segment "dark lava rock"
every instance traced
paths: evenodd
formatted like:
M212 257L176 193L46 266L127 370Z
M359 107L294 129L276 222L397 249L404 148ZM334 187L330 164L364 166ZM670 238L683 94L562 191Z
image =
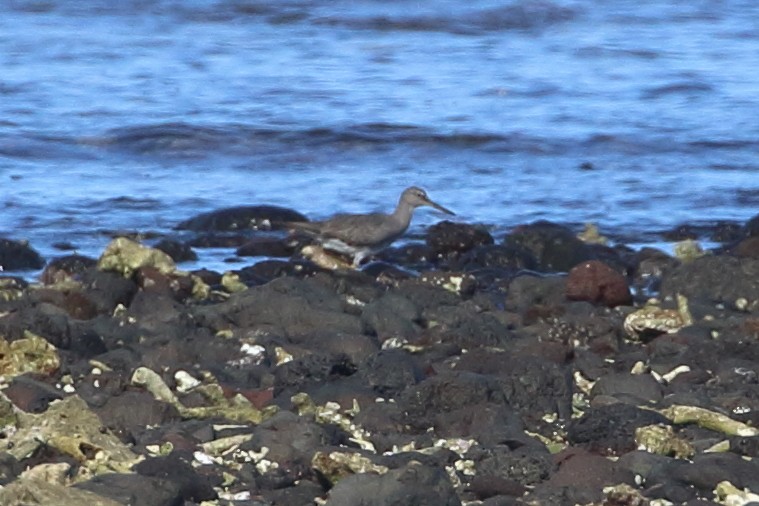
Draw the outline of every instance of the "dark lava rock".
M408 425L414 429L423 431L432 426L436 427L436 433L442 435L464 437L507 439L521 428L521 422L511 408L498 380L492 377L463 371L443 373L429 378L403 391L398 401L406 416ZM498 422L494 427L490 427L491 415L495 416ZM487 425L487 429L498 430L497 434L483 430ZM492 411L495 406L504 409Z
M316 483L306 480L300 480L292 486L285 488L270 490L262 490L261 494L266 501L266 506L269 504L279 506L301 506L314 504L314 499L324 495L324 491L322 487Z
M535 496L539 497L545 492L551 494L558 490L563 490L563 494L574 498L571 504L588 504L592 502L599 501L604 497L603 488L624 483L635 487L634 474L623 467L605 457L591 454L576 448L569 448L554 456L559 468L545 483L545 490L537 490Z
M597 304L602 304L609 307L615 307L621 305L631 305L632 297L625 277L602 262L594 260L579 264L571 269L566 281L566 295L568 299L586 301Z
M44 268L45 262L38 252L31 247L26 241L16 241L4 238L0 238L0 267L4 270L8 271L19 270L34 270Z
M24 305L0 319L0 334L10 340L21 339L27 330L44 338L56 347L66 349L71 346L71 333L68 316L65 311L51 304L45 303L31 305Z
M424 268L428 268L437 256L433 250L425 244L417 243L410 243L399 246L386 248L375 256L381 262L392 264L393 266L402 265L407 268L417 269ZM369 270L369 274L376 276L377 272Z
M724 303L730 307L734 307L738 298L745 298L749 303L759 301L759 259L749 258L737 258L724 255L719 256L704 256L682 264L668 272L662 281L662 296L674 298L678 293L686 296L691 303L698 302L709 304Z
M171 481L153 477L143 476L139 474L127 474L111 473L98 475L87 481L76 484L74 487L89 491L104 497L112 499L118 503L133 506L181 506L184 502L180 485Z
M496 268L509 271L530 270L538 269L538 263L534 254L527 249L518 245L510 244L501 245L489 244L476 247L461 256L456 265L458 267L468 271L487 268Z
M739 489L745 489L755 490L759 489L759 466L754 460L747 460L733 453L706 453L695 455L692 459L692 466L679 466L675 468L668 474L677 481L690 485L704 492L711 492L720 481L729 481Z
M208 234L202 234L188 241L188 243L191 247L200 248L236 248L241 246L246 243L250 238L242 234L218 233L210 233Z
M759 235L750 237L749 237L740 241L729 249L730 253L738 257L743 257L759 259Z
M563 226L545 221L540 221L516 228L504 241L504 245L513 245L525 248L534 254L537 260L537 270L544 272L567 272L576 265L582 262L594 259L595 255L593 249L582 241L569 229Z
M280 257L288 257L294 254L296 249L290 240L272 237L254 237L241 246L236 251L236 255L244 257L249 256Z
M412 462L402 468L390 470L383 475L371 474L355 474L341 479L329 493L327 506L395 506L399 505L432 506L457 506L461 504L448 477L443 469L427 466L417 462Z
M167 254L177 263L197 260L197 254L193 251L189 245L183 242L169 239L163 239L153 246L153 247Z
M129 391L117 395L106 396L104 405L96 410L104 424L125 440L129 440L131 435L137 433L147 426L157 426L181 420L179 413L175 407L157 400L149 392Z
M506 300L506 307L513 310L524 311L535 306L559 306L566 302L566 278L562 276L539 276L528 274L518 276L512 280L508 287L508 292Z
M455 253L462 253L472 249L477 246L482 245L487 245L495 243L492 236L482 227L460 223L455 223L448 221L443 221L437 223L429 228L425 239L426 243L435 254L445 256Z
M280 365L274 370L275 382L275 397L288 387L300 387L303 391L312 384L323 384L326 380L342 376L352 376L358 369L346 354L331 354L313 353L303 357L297 358Z
M582 417L571 421L568 427L567 439L573 444L586 447L589 451L603 455L618 455L635 449L634 433L636 428L654 424L670 424L664 416L649 410L644 410L628 404L617 403L598 407L592 407L584 413Z
M744 228L747 236L752 237L759 236L759 213L747 221Z
M259 452L264 447L269 449L267 457L276 462L287 463L287 469L281 469L282 474L273 476L272 479L283 482L294 482L305 475L311 475L311 460L315 452L320 448L326 445L336 444L335 433L331 433L322 426L298 416L291 412L281 411L255 428L251 440L242 444L241 449Z
M476 312L467 307L458 306L450 308L440 308L436 310L427 310L423 315L426 322L434 322L435 326L427 330L418 340L425 342L437 342L453 344L468 349L475 349L481 347L493 346L504 347L509 345L514 336L507 326L492 313L488 312Z
M264 330L285 335L299 335L311 333L320 328L328 328L337 333L361 333L362 327L359 317L344 313L341 298L328 287L313 279L300 280L288 277L276 279L265 285L235 293L226 301L218 305L198 307L194 312L198 321L216 331L230 328L232 325L244 328Z
M632 399L637 400L639 404L658 402L662 400L663 396L663 387L649 374L631 374L627 372L613 373L605 375L596 381L591 391L591 398L602 395L615 397L621 400Z
M557 413L561 419L569 420L571 416L571 406L573 389L571 375L569 368L562 367L539 356L528 356L518 355L508 352L479 348L464 354L455 366L455 370L467 371L496 377L511 407L519 411L524 420L528 420L541 417L546 413Z
M393 397L409 386L414 385L423 379L424 375L416 362L407 351L398 349L382 350L368 358L359 369L360 374L369 385L381 396Z
M688 240L696 240L705 235L706 231L706 226L700 225L682 224L670 229L662 232L661 235L663 239L674 242Z
M409 299L397 293L390 292L372 301L364 307L361 317L362 322L366 331L378 337L382 341L392 337L410 337L418 333L420 329L421 309Z
M271 259L269 260L264 260L238 270L233 271L245 285L251 287L265 284L272 280L285 276L298 277L304 277L312 274L316 272L318 267L311 263L302 264L289 261Z
M5 452L0 452L0 486L3 486L9 483L22 473L24 467L14 456L9 453L4 451Z
M31 298L38 303L50 303L64 310L72 318L79 320L88 320L94 318L98 313L98 309L95 303L84 293L75 289L70 289L62 286L60 289L46 289L44 288L37 290L31 294Z
M164 457L156 457L145 460L137 464L134 469L139 475L158 478L171 482L179 486L181 497L186 501L193 501L197 503L203 501L216 499L217 495L212 485L206 477L199 475L193 466L174 452Z
M546 450L539 451L532 447L520 447L514 449L501 445L493 447L486 447L474 449L467 453L466 457L474 461L476 470L476 476L486 479L506 479L524 486L535 485L549 478L554 471L556 466L550 453Z
M117 305L121 304L128 307L132 299L139 289L134 281L113 272L102 271L92 268L82 272L80 279L84 292L95 304L99 313L104 314L112 314Z
M52 260L48 263L40 277L41 282L48 285L75 278L87 269L95 267L97 260L89 257L74 254L56 258Z
M250 229L255 230L268 230L282 228L284 222L299 221L309 221L307 217L293 210L277 206L262 205L258 206L246 206L227 208L200 214L194 217L179 223L176 228L180 230L207 231L237 231Z
M13 402L15 406L27 412L34 413L40 413L46 410L50 402L64 398L62 392L52 386L40 381L38 381L26 375L14 377L9 386L3 390L3 393Z

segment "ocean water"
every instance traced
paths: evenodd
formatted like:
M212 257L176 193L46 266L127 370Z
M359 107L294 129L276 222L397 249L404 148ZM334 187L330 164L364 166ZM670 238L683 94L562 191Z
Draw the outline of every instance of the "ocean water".
M235 205L277 204L321 219L333 213L392 209L402 188L414 184L426 188L432 198L457 212L457 221L487 224L498 238L520 223L546 219L577 226L590 221L615 240L638 244L661 243L661 232L684 223L743 222L758 212L759 192L759 3L746 0L671 2L490 1L355 1L133 0L127 1L7 0L0 7L0 236L27 240L47 258L63 254L54 244L69 241L80 253L97 256L117 230L166 235L180 221L201 212ZM201 265L225 270L230 250L202 251ZM427 210L416 214L411 236L443 217Z

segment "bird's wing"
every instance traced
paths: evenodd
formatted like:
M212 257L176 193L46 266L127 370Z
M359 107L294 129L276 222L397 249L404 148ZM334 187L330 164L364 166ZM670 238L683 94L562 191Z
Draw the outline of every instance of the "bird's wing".
M384 242L389 239L393 239L403 233L403 227L389 220L390 216L379 213L374 214L354 215L338 215L324 222L321 229L322 235L340 240L357 246L374 245Z

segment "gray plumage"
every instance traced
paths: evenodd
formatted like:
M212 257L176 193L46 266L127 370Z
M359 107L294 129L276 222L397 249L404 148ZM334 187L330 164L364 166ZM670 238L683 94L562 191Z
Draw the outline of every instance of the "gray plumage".
M288 226L306 233L317 239L325 249L353 256L353 266L357 267L366 256L380 251L402 236L409 226L415 209L421 206L429 206L451 215L455 213L429 199L425 191L417 187L409 187L403 191L396 208L392 214L377 213L365 214L340 214L324 221L308 222L289 222Z

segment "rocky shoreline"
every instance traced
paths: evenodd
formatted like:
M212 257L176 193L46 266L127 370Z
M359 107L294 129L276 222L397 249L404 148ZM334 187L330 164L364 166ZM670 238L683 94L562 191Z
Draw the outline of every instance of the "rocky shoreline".
M251 207L220 211L181 223L194 237L184 242L166 239L152 246L116 237L98 259L72 255L48 261L39 283L0 275L0 505L228 505L243 506L328 504L332 506L449 505L540 505L751 504L759 497L759 343L759 216L727 232L720 249L703 252L694 241L684 241L674 258L658 250L608 246L591 228L579 237L567 227L545 221L522 226L503 238L493 238L485 227L443 222L429 228L423 242L390 249L361 271L325 269L297 254L305 243L274 232L276 222L303 218L288 209ZM237 255L280 257L225 273L178 270L175 263L193 257L192 248L221 245L238 248ZM39 269L46 263L28 244L0 238L0 263L6 270Z

